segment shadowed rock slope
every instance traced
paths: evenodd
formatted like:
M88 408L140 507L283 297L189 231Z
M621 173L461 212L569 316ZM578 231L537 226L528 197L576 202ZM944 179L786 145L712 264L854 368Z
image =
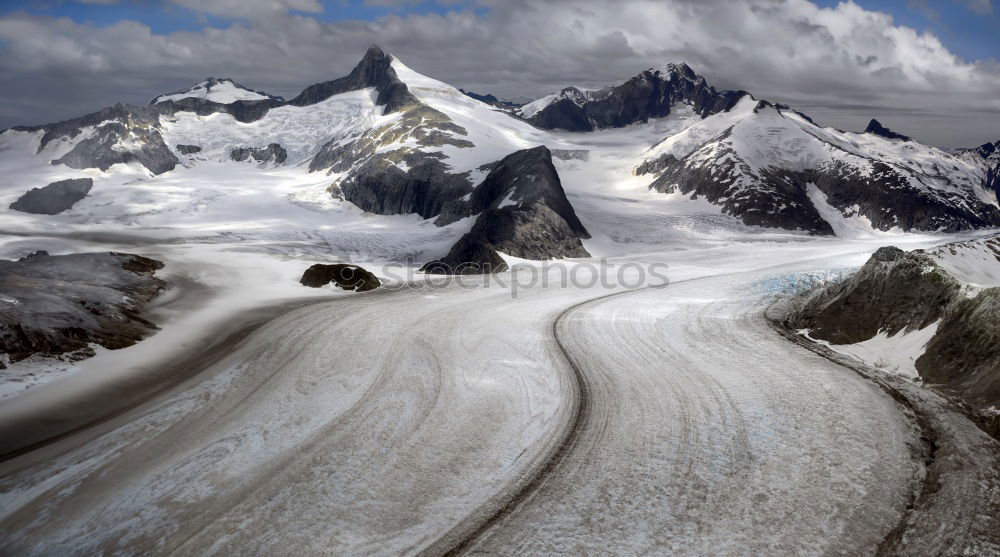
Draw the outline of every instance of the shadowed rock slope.
M40 188L34 188L26 193L10 205L11 209L28 213L54 215L70 209L78 202L86 197L93 185L93 181L90 177L57 181Z
M161 262L136 255L116 253L90 253L50 256L43 251L16 261L0 261L0 354L6 354L8 361L17 361L33 354L54 355L89 349L90 342L113 349L129 346L151 333L157 327L140 316L146 303L153 299L166 285L163 281L154 277L154 272L164 266Z
M890 337L902 332L912 332L937 324L937 329L914 364L922 379L965 402L993 436L1000 436L1000 293L1000 287L971 285L957 279L948 269L948 252L955 253L954 247L947 246L928 252L921 250L906 252L894 247L880 248L863 267L849 278L813 293L785 324L794 329L809 329L811 337L835 344L851 344L869 340L881 332ZM992 265L1000 267L1000 242L995 241Z
M621 84L594 91L583 91L572 86L521 108L520 114L530 122L543 129L564 129L570 131L587 131L625 126L667 116L672 113L677 103L689 104L698 115L706 116L727 110L747 93L743 91L717 91L684 63L678 65L670 64L662 68L651 68Z
M455 201L446 207L437 223L446 224L467 216L478 215L472 229L455 244L446 256L423 266L426 272L442 274L476 274L500 271L508 268L497 252L527 259L541 259L569 257L590 257L580 241L590 237L566 197L547 147L536 147L511 154L494 165L486 179L464 200Z

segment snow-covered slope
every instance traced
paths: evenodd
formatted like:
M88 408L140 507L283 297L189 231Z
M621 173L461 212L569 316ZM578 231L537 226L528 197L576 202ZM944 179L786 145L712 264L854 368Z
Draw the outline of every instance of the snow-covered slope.
M542 97L524 105L515 112L526 119L530 119L550 106L554 104L566 100L581 109L589 99L589 94L593 92L592 90L586 90L571 86L563 89L561 91Z
M237 101L247 101L273 99L280 100L282 98L248 88L228 78L217 79L212 76L190 87L173 93L158 96L152 100L150 104L168 101L176 101L188 98L199 98L222 104L227 104Z
M654 146L636 172L653 176L651 187L663 192L677 191L706 198L747 223L810 231L822 234L834 233L831 224L821 214L828 210L809 193L815 187L826 197L825 203L845 217L861 217L878 230L956 230L1000 226L1000 208L995 194L986 186L984 165L911 140L889 137L887 133L852 133L818 126L806 116L784 106L757 100L745 95L731 110L710 116Z
M512 153L547 146L571 204L587 203L580 217L595 242L667 239L655 217L643 220L641 229L622 215L636 215L635 203L646 204L646 214L661 214L661 202L699 210L732 230L751 230L720 211L748 224L824 233L854 234L858 229L955 230L1000 224L996 195L984 183L997 156L985 148L953 155L895 136L880 126L871 133L854 134L815 125L807 117L788 108L756 100L742 91L717 91L685 64L649 69L621 85L590 92L572 88L523 107L519 116L471 97L445 83L420 74L374 45L348 76L310 86L288 101L249 90L229 80L207 80L184 92L160 96L149 106L116 105L82 117L42 126L14 128L0 133L0 203L6 206L32 188L67 179L91 178L95 186L87 198L57 218L62 222L191 223L199 213L216 228L221 215L230 215L230 223L269 222L274 228L313 225L310 217L292 223L262 218L260 211L285 215L288 202L335 212L353 224L358 211L381 216L408 215L437 224L444 209L469 198L498 162ZM557 122L580 117L588 133L571 132ZM471 222L447 224L445 236L462 236ZM372 220L372 227L386 227L385 222ZM677 190L686 195L660 196Z

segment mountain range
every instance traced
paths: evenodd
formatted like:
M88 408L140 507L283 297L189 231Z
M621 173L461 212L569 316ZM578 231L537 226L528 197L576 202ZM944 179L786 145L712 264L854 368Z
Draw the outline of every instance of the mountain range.
M0 160L9 166L43 164L80 171L79 176L60 172L62 179L83 178L96 171L110 182L139 168L153 181L166 173L191 172L204 165L250 165L330 178L323 194L377 215L416 215L442 227L463 221L466 232L432 267L443 272L462 264L501 269L499 253L534 259L589 256L580 240L591 237L563 188L553 157L586 160L588 152L564 148L575 137L664 128L631 164L631 174L652 191L706 200L745 225L795 230L816 235L842 234L849 223L885 231L956 231L1000 226L1000 142L951 153L923 144L874 121L860 134L822 126L792 107L757 99L747 91L717 90L685 63L648 69L620 84L593 91L570 87L519 107L489 96L469 94L411 70L396 57L373 45L348 76L312 85L290 100L247 88L229 79L209 78L181 91L157 96L146 106L119 104L70 120L39 126L20 126L0 132ZM39 184L8 183L0 191L14 210L26 206L17 199ZM76 211L71 201L65 215ZM47 195L42 187L33 196Z

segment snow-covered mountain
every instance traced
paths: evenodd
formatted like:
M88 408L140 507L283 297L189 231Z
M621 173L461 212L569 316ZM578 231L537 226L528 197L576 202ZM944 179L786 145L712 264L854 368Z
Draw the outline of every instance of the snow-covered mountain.
M595 90L586 90L570 87L527 104L518 111L519 115L538 126L547 129L562 129L570 131L584 131L625 126L667 116L680 104L690 105L696 114L706 116L727 110L748 93L744 91L717 91L687 65L683 63L648 69L622 84Z
M199 98L222 104L227 104L241 100L249 101L270 99L279 101L283 100L280 96L276 96L263 92L253 90L240 84L229 78L218 78L210 77L190 87L173 93L158 96L152 100L150 104L168 101L176 101L188 98Z
M294 226L327 226L328 212L361 211L369 215L408 215L420 221L429 238L465 237L466 248L426 252L411 245L400 251L455 264L455 254L477 253L481 260L495 260L497 251L532 258L585 256L590 219L602 222L610 188L640 200L649 190L705 199L747 224L829 234L853 229L950 230L1000 226L997 196L1000 156L996 143L954 154L921 144L873 122L863 134L824 128L790 107L757 100L745 91L717 91L685 64L649 69L620 85L592 91L570 88L518 108L483 102L449 85L415 72L374 45L347 76L309 86L289 101L222 79L208 79L184 91L158 96L149 106L114 105L83 117L41 126L17 127L0 133L0 201L15 202L29 190L68 180L90 178L94 186L53 219L106 220L172 226L180 219L212 218L212 226L230 226L234 215L245 215L245 228L282 220L267 215L295 206ZM529 189L531 201L514 211L506 198L521 199ZM577 217L572 203L587 203L588 218ZM418 246L425 237L399 233ZM522 184L510 170L524 173Z
M996 193L988 186L988 168L982 160L951 154L892 133L875 122L875 132L853 133L820 126L800 112L746 95L730 110L712 115L655 145L636 172L652 176L651 187L664 192L676 191L704 197L746 223L831 234L856 219L880 230L957 230L1000 226L1000 211Z

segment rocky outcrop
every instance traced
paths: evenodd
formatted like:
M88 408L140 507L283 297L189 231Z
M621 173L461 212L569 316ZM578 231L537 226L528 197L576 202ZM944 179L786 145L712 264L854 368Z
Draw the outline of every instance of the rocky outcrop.
M940 320L948 307L957 297L962 289L960 283L937 265L931 257L920 251L906 252L894 247L883 247L878 250L860 270L847 279L816 294L790 323L797 329L809 329L811 337L837 344L851 344L870 339L881 331L892 336L904 330L920 330Z
M763 172L756 176L760 187L744 188L740 177L754 174L747 164L731 154L727 157L724 150L720 150L718 158L710 160L688 157L679 160L670 154L645 163L636 170L638 174L655 173L659 176L650 183L650 188L663 193L680 192L695 199L703 197L710 202L721 206L724 213L740 218L747 225L809 231L818 235L833 235L833 228L822 217L808 198L805 186L806 182L776 170Z
M78 202L86 197L93 185L93 181L90 177L57 181L41 188L34 188L23 195L10 205L10 209L28 213L52 215L58 214L70 209Z
M139 163L154 174L160 174L174 169L179 161L166 145L157 129L158 123L151 118L147 121L128 118L126 122L114 121L105 122L97 126L91 135L80 141L66 154L58 159L52 161L52 164L64 164L75 169L98 168L105 171L115 164ZM127 149L120 149L121 144L127 144L133 147Z
M889 139L907 141L911 141L910 137L897 133L885 127L877 119L872 119L869 123L864 133L868 133Z
M860 270L846 279L812 293L797 310L786 318L786 326L793 329L808 329L811 337L838 345L863 342L881 333L888 337L936 326L934 332L914 366L922 379L964 402L981 425L994 436L1000 436L1000 414L990 409L1000 407L1000 301L1000 288L969 288L945 269L934 254L920 250L906 252L894 247L885 247L878 250Z
M419 104L406 109L395 123L370 130L357 139L343 144L332 142L322 147L310 162L310 171L325 171L346 174L335 185L346 199L366 211L378 214L418 214L425 218L437 216L447 202L457 199L471 192L473 188L468 172L454 173L444 160L444 156L436 150L425 152L420 148L449 146L474 149L474 144L464 138L467 134L465 129L455 124L443 113L427 106ZM416 146L405 146L390 150L382 150L383 145L411 143Z
M645 71L622 84L595 91L582 91L573 87L565 89L555 96L543 107L537 109L530 103L524 107L529 112L523 112L526 119L537 126L546 129L564 129L570 131L591 131L597 129L621 127L670 115L677 103L684 103L691 106L695 112L703 117L728 110L732 107L747 93L743 91L717 91L685 64L675 65L671 64L662 68L653 68Z
M406 84L400 81L395 71L391 66L392 57L384 52L376 45L371 45L362 60L349 75L338 79L313 85L307 88L288 103L294 106L305 106L317 103L337 94L372 87L376 89L378 93L376 104L384 107L384 115L403 110L419 102L409 90Z
M196 145L191 145L177 144L176 148L178 152L184 155L188 155L195 154L201 152L202 148Z
M509 101L503 101L492 94L480 94L462 89L459 89L459 91L469 97L504 110L512 110L522 105Z
M663 142L666 146L635 169L636 175L653 175L649 188L666 193L679 192L718 204L725 213L741 219L746 224L805 231L820 235L834 235L834 226L848 217L860 217L877 230L959 231L1000 226L1000 208L984 199L982 162L969 163L965 160L913 141L905 155L869 147L854 134L821 128L801 114L779 104L759 100L754 104L741 104L736 112L707 119Z
M18 361L33 354L56 355L88 349L91 342L112 350L134 344L155 330L155 326L141 316L144 306L164 288L165 283L152 275L164 265L158 261L135 255L115 253L91 253L55 256L49 256L41 251L17 261L0 261L0 354L5 354L9 362Z
M984 186L989 190L993 191L1000 202L1000 141L993 143L987 143L975 149L968 150L965 154L971 155L975 161L982 163L986 169L984 181Z
M155 175L173 170L180 161L164 143L159 131L161 117L169 118L180 112L191 112L201 116L228 114L241 123L250 123L260 120L272 109L284 106L306 106L320 102L336 94L372 87L378 91L377 104L383 106L386 114L413 108L420 105L406 85L400 81L391 65L392 57L373 45L362 60L347 77L307 87L299 96L287 102L279 97L263 94L268 98L221 103L197 96L160 100L173 95L162 95L145 107L120 104L81 117L42 126L20 126L11 129L28 132L44 131L38 150L41 154L52 141L63 138L75 139L85 133L90 134L77 143L69 153L51 162L77 168L98 168L105 170L117 163L140 163ZM214 85L225 80L214 80Z
M425 272L441 274L475 274L501 271L507 268L497 251L525 259L544 259L568 257L590 257L580 240L590 237L565 195L549 151L545 146L516 152L495 164L486 179L465 199L452 202L442 211L437 224L447 224L467 216L478 215L472 229L457 242L446 256L423 266Z
M375 275L359 266L346 264L315 264L305 271L300 281L305 286L317 288L333 283L345 290L363 292L375 289L381 286L381 282Z
M230 152L230 158L235 161L240 162L251 160L261 163L269 163L280 164L284 163L287 158L287 152L279 143L272 143L264 147L247 147L233 148Z

